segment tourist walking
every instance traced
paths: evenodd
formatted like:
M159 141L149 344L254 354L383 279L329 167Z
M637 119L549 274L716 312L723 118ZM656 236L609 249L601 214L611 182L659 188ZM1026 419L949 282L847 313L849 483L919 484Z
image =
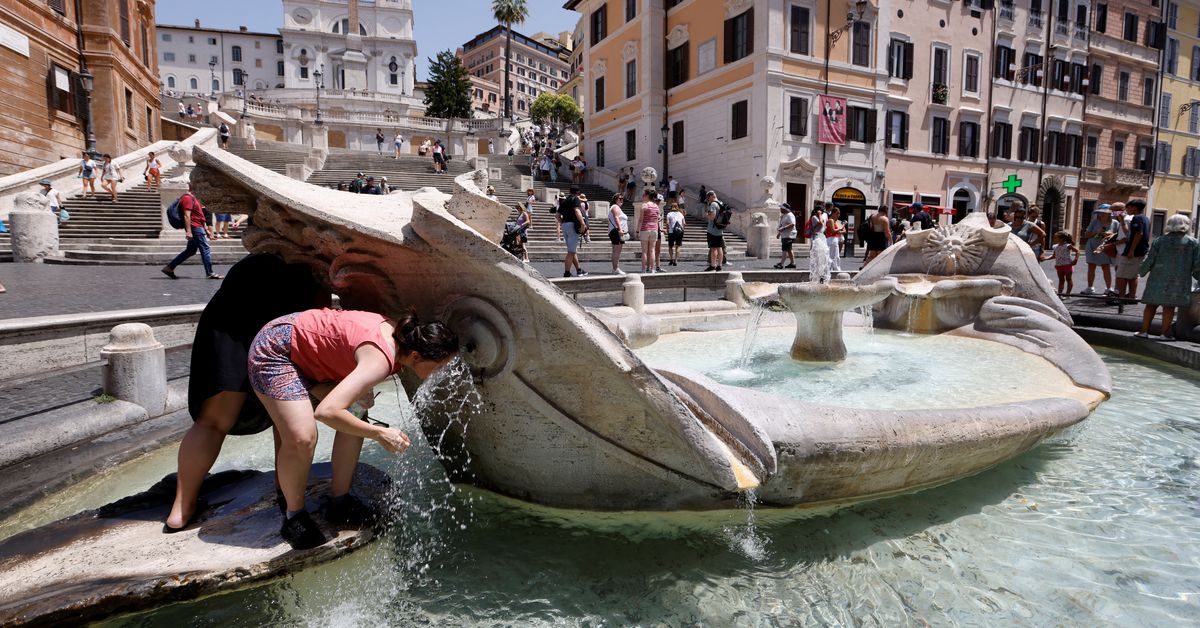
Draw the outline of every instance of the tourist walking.
M404 137L401 132L397 131L394 136L393 143L394 159L399 159L402 153Z
M1033 223L1027 220L1027 210L1022 206L1014 210L1012 221L1010 225L1013 234L1020 240L1032 249L1035 242L1039 242L1043 240L1045 236L1044 231ZM1039 257L1037 261L1041 261Z
M53 187L53 183L49 178L40 180L39 184L42 188L41 193L47 198L49 210L62 220L63 215L62 213L65 203L61 193Z
M378 186L374 177L373 176L367 177L365 185L363 188L361 194L382 195L382 190Z
M1158 306L1162 306L1163 311L1160 332L1164 340L1175 340L1172 325L1176 309L1191 307L1193 295L1192 290L1193 281L1200 281L1200 242L1187 234L1191 226L1191 219L1183 214L1174 214L1167 220L1163 235L1155 239L1139 268L1139 275L1149 275L1141 300L1145 305L1141 330L1136 335L1143 338L1147 336Z
M444 150L444 148L440 140L435 140L435 141L432 147L432 157L434 164L434 169L437 174L444 174L446 165Z
M187 527L202 514L204 504L196 502L201 484L217 458L227 435L247 435L259 433L273 426L260 400L252 394L247 369L248 348L263 325L280 316L330 304L330 293L314 279L311 267L305 264L288 264L275 254L251 254L236 263L201 313L191 348L191 365L188 386L188 407L193 423L179 445L175 500L163 528L164 533L177 532Z
M616 275L626 275L620 267L620 256L623 248L623 244L629 235L627 217L622 209L623 195L618 193L612 197L607 217L608 225L608 234L612 248L611 258L612 272Z
M587 272L582 270L578 255L578 250L581 237L587 233L588 227L582 212L582 206L579 196L580 189L576 186L571 186L569 194L559 200L556 212L559 241L565 241L566 253L564 260L564 277L570 277L572 266L576 272L576 276L588 276Z
M223 149L228 149L228 144L231 134L229 126L223 121L219 127L219 133L220 147Z
M110 193L110 198L113 203L118 202L118 185L124 181L123 170L113 160L110 154L104 154L101 167L102 177L102 187Z
M489 185L486 189L485 196L490 200L495 202L499 202L494 186Z
M431 143L429 139L425 139L419 146L418 151L418 156L426 156L431 148Z
M678 197L679 185L677 180L672 176L668 176L667 187L668 194L667 197L670 201Z
M1116 283L1118 296L1128 299L1137 299L1138 273L1150 246L1150 222L1144 214L1145 200L1135 199L1125 204L1127 219L1124 247L1117 260Z
M488 154L491 155L495 154L495 145L494 140L490 139L488 141Z
M1073 273L1079 257L1079 252L1074 244L1072 236L1067 231L1058 231L1054 237L1054 247L1052 251L1052 255L1058 280L1058 287L1057 292L1059 296L1065 296L1073 292Z
M232 215L229 213L216 213L214 216L213 239L227 238L231 237L229 230L232 220Z
M863 263L864 267L888 248L892 241L893 236L891 228L891 222L884 206L880 206L875 213L868 220L869 229L866 237L867 253Z
M352 406L371 407L374 386L407 368L422 381L456 357L459 339L447 326L437 322L420 324L414 315L395 318L364 311L321 309L289 314L272 320L256 336L249 351L248 368L251 386L267 410L281 437L275 473L286 505L280 535L295 549L309 549L325 543L327 539L306 510L305 495L317 438L317 420L335 429L333 476L324 517L330 523L364 523L373 520L374 512L349 493L364 437L373 439L391 453L402 453L409 445L409 438L398 429L361 420L349 410ZM314 410L312 392L319 382L333 385Z
M178 104L178 115L181 121L186 120L187 116L190 114L185 106L184 102L181 100Z
M541 180L546 181L550 181L552 168L553 166L551 158L548 154L544 154L541 158L539 168L542 174Z
M1035 255L1039 260L1043 259L1045 238L1047 233L1045 222L1040 219L1041 211L1036 205L1031 205L1027 212L1027 221L1041 230L1042 235L1037 238L1030 237L1029 244Z
M155 152L152 151L148 153L143 174L148 190L152 192L161 187L161 162L156 156Z
M708 250L708 265L703 271L721 271L724 261L724 231L717 226L717 220L723 206L717 197L715 191L708 191L705 200L706 237Z
M529 262L528 248L528 232L533 223L533 202L535 198L532 193L533 191L529 190L530 195L525 205L518 204L518 215L516 219L516 223L518 230L517 242L521 260L525 262Z
M96 197L95 185L97 164L94 159L94 155L87 151L83 151L81 160L79 166L78 175L81 179L83 184L83 198Z
M780 215L777 230L777 237L781 242L781 257L779 262L773 266L777 269L796 269L793 244L798 234L796 217L789 204L785 202L780 204Z
M1112 288L1111 266L1117 253L1116 246L1113 242L1120 226L1113 220L1110 205L1101 203L1094 211L1090 221L1084 232L1085 244L1085 260L1087 264L1087 285L1081 294L1090 295L1097 294L1094 285L1097 267L1101 269L1102 276L1105 287L1104 294L1113 297L1116 293Z
M377 146L377 150L379 155L383 155L383 146L386 138L383 133L381 128L377 128L377 131L375 135L375 139Z
M641 248L642 273L651 273L658 272L658 260L655 245L659 242L661 209L656 200L658 195L652 188L647 188L644 192L642 205L635 215L635 222L638 226L638 237Z
M666 236L668 244L668 254L669 258L668 265L673 266L678 266L678 260L685 233L685 216L679 202L670 202L666 218Z
M910 214L909 222L914 226L920 224L920 229L924 230L933 228L934 222L929 213L925 210L922 202L918 201L913 203L909 206Z
M208 239L212 234L206 220L205 207L193 193L193 184L188 182L188 190L179 200L179 209L185 225L184 229L187 240L186 248L167 265L162 268L161 272L172 279L177 279L175 269L199 250L207 278L216 280L223 279L221 275L214 273Z
M825 236L825 241L829 251L830 259L830 271L841 271L840 258L841 258L839 246L844 228L844 224L839 220L840 216L840 208L835 206L831 208L826 221Z

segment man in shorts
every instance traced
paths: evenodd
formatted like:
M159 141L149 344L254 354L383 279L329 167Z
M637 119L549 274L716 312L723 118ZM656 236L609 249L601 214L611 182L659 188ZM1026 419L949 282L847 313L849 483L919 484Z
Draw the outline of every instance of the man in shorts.
M1130 216L1126 229L1125 245L1117 259L1116 282L1116 291L1121 298L1136 299L1138 283L1138 270L1149 248L1150 242L1150 222L1144 214L1145 200L1135 199L1128 202L1125 207L1126 214Z
M560 239L565 240L567 250L564 260L564 277L571 277L571 267L575 268L577 277L588 276L587 272L582 270L578 256L578 249L581 236L587 233L587 223L583 215L582 203L579 197L580 189L576 186L570 186L569 195L560 199L556 214L556 219L558 223Z
M707 192L705 203L705 217L707 221L706 232L707 245L709 250L708 257L709 266L704 271L720 271L724 262L724 250L725 244L722 230L717 228L716 223L717 217L721 207L720 203L715 192L711 190Z
M788 203L781 203L780 208L780 215L777 236L781 241L781 259L773 268L780 269L786 268L791 269L796 268L793 250L793 244L797 236L797 221L792 209Z

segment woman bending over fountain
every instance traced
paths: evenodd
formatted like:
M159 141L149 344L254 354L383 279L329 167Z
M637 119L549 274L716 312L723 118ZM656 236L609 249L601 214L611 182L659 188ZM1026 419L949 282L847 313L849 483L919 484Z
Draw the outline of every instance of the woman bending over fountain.
M398 321L372 312L319 309L283 316L268 323L253 340L248 363L252 386L272 418L281 438L276 467L279 484L287 504L281 535L296 549L309 549L327 542L325 537L305 509L305 490L317 439L316 420L338 430L333 444L331 497L323 516L329 523L360 522L370 518L370 510L349 493L364 437L375 440L391 453L402 453L410 441L401 430L362 421L347 409L357 401L369 407L373 387L407 367L423 380L449 362L458 352L458 338L441 322L419 324L412 313ZM335 384L313 410L309 392L319 383Z

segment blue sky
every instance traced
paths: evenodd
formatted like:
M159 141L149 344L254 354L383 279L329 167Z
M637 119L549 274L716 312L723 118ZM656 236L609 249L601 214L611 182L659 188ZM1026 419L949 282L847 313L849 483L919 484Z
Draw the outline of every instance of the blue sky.
M427 79L427 59L441 50L457 48L476 35L494 26L489 0L413 0L416 39L418 49L417 72L419 80ZM157 22L164 24L187 26L199 17L203 26L234 29L244 25L254 31L276 32L282 22L282 1L275 0L157 0L156 5ZM578 17L577 13L561 9L565 0L527 0L529 19L515 30L531 35L539 31L554 33L573 30Z

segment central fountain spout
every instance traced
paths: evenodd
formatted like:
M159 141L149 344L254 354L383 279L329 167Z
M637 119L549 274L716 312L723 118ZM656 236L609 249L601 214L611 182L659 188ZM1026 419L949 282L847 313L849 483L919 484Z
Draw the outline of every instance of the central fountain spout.
M848 281L833 281L824 284L812 283L783 284L778 287L778 298L796 317L796 331L791 349L791 358L800 361L840 361L846 358L846 348L843 337L843 318L846 311L875 304L885 299L895 291L897 286L895 280L889 278L865 285L857 285Z

